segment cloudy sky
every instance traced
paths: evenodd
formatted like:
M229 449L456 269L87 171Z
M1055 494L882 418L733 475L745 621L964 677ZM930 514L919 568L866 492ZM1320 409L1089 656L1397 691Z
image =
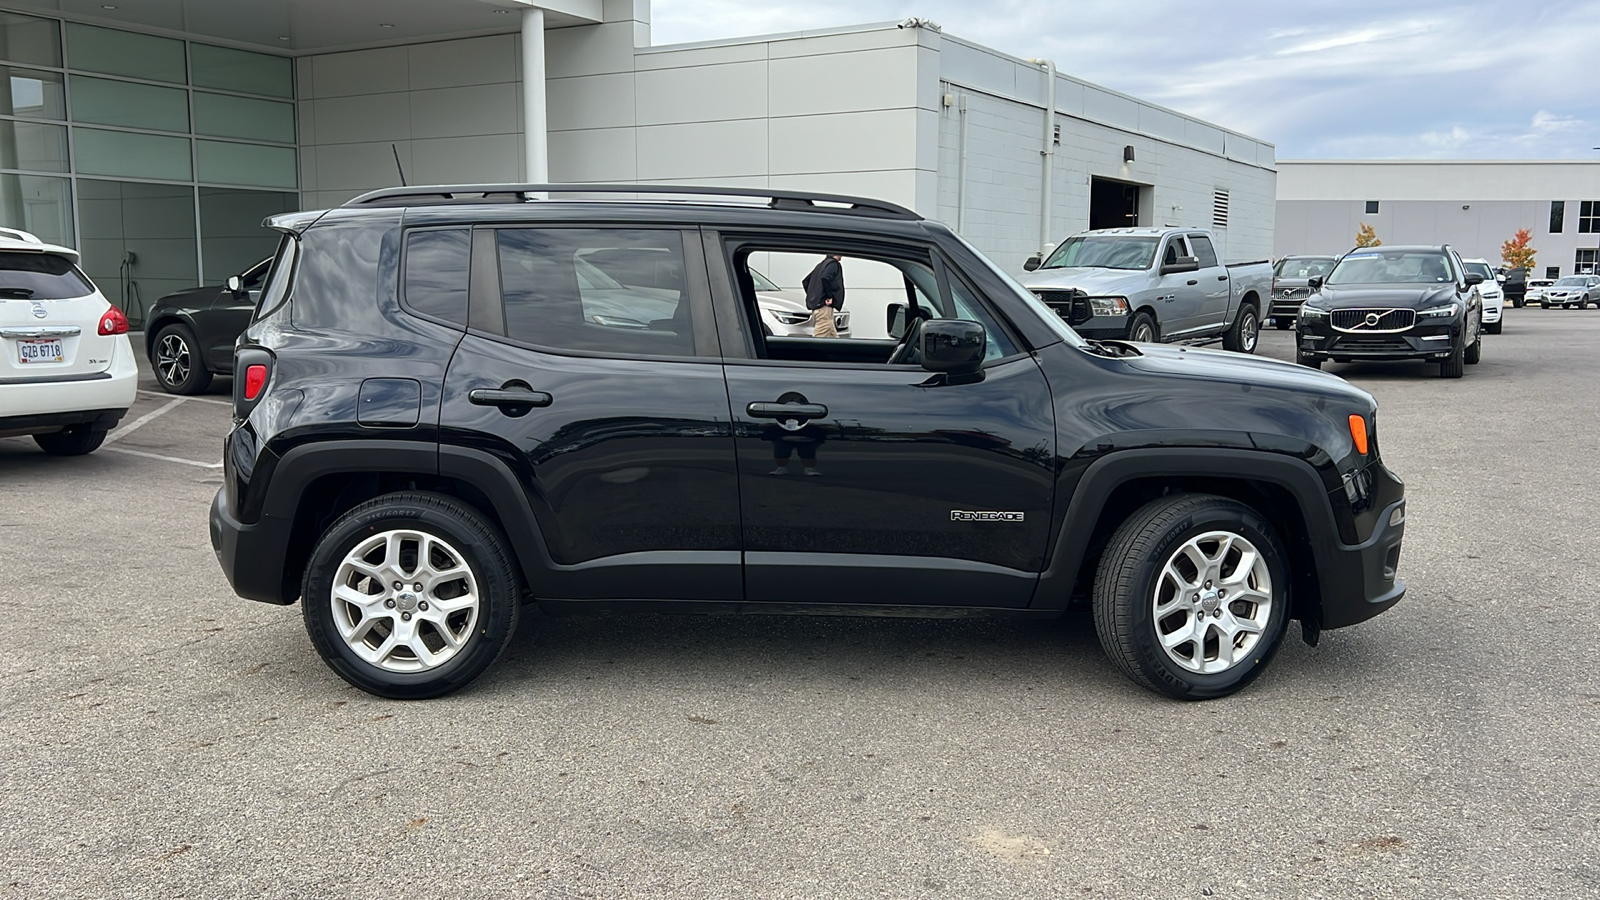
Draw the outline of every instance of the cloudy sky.
M1339 2L1267 0L1067 0L654 0L652 41L661 44L923 17L937 21L945 31L1021 57L1050 57L1066 73L1275 142L1278 158L1600 158L1600 85L1600 0L1343 0Z

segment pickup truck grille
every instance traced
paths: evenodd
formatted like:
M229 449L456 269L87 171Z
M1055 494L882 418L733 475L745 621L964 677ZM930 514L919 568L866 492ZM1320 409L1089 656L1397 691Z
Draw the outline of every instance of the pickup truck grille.
M1076 290L1065 291L1035 291L1036 296L1059 315L1070 325L1078 325L1088 321L1092 317L1087 300L1087 294Z
M1334 329L1345 332L1366 333L1393 333L1407 330L1414 326L1416 318L1415 309L1338 309L1331 312L1331 323Z

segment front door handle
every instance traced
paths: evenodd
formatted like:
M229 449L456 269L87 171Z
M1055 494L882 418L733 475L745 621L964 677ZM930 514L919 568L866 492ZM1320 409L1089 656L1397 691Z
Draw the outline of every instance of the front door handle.
M1197 279L1192 279L1187 281L1187 285L1192 286L1197 285L1198 281Z
M1227 281L1229 276L1225 275L1220 275L1216 277L1218 281Z
M550 393L533 391L526 388L503 388L501 389L475 389L468 392L468 401L474 405L499 407L506 413L512 415L520 415L535 407L548 407L554 402Z
M747 414L754 418L791 419L813 419L826 417L829 411L826 405L806 403L751 402L747 407Z

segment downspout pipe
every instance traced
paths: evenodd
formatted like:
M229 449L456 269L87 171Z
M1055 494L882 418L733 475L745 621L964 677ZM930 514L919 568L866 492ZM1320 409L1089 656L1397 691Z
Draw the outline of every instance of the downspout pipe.
M524 130L524 176L529 183L544 184L549 182L548 159L548 139L545 73L546 64L545 47L545 21L544 10L536 6L527 6L521 10L521 26L522 48L521 65Z
M1043 137L1041 153L1043 164L1043 181L1041 195L1041 209L1039 242L1041 255L1047 254L1050 248L1053 178L1053 163L1055 152L1055 116L1057 71L1052 59L1033 59L1029 61L1043 68L1046 76L1046 96L1043 121Z
M963 93L958 98L959 124L958 191L958 202L956 230L959 235L964 233L967 198L968 156L968 129L967 96Z

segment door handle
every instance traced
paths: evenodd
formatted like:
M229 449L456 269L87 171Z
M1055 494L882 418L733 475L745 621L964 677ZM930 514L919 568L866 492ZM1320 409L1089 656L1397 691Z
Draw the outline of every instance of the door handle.
M1229 276L1224 275L1220 275L1216 277L1218 281L1227 281Z
M1199 280L1193 279L1187 281L1187 285L1192 286L1197 285L1198 281Z
M750 402L747 407L747 414L754 418L791 419L810 419L827 417L829 411L825 405L806 403Z
M468 392L468 401L474 405L487 406L497 406L503 409L516 408L549 407L553 402L552 394L524 389L475 389Z

